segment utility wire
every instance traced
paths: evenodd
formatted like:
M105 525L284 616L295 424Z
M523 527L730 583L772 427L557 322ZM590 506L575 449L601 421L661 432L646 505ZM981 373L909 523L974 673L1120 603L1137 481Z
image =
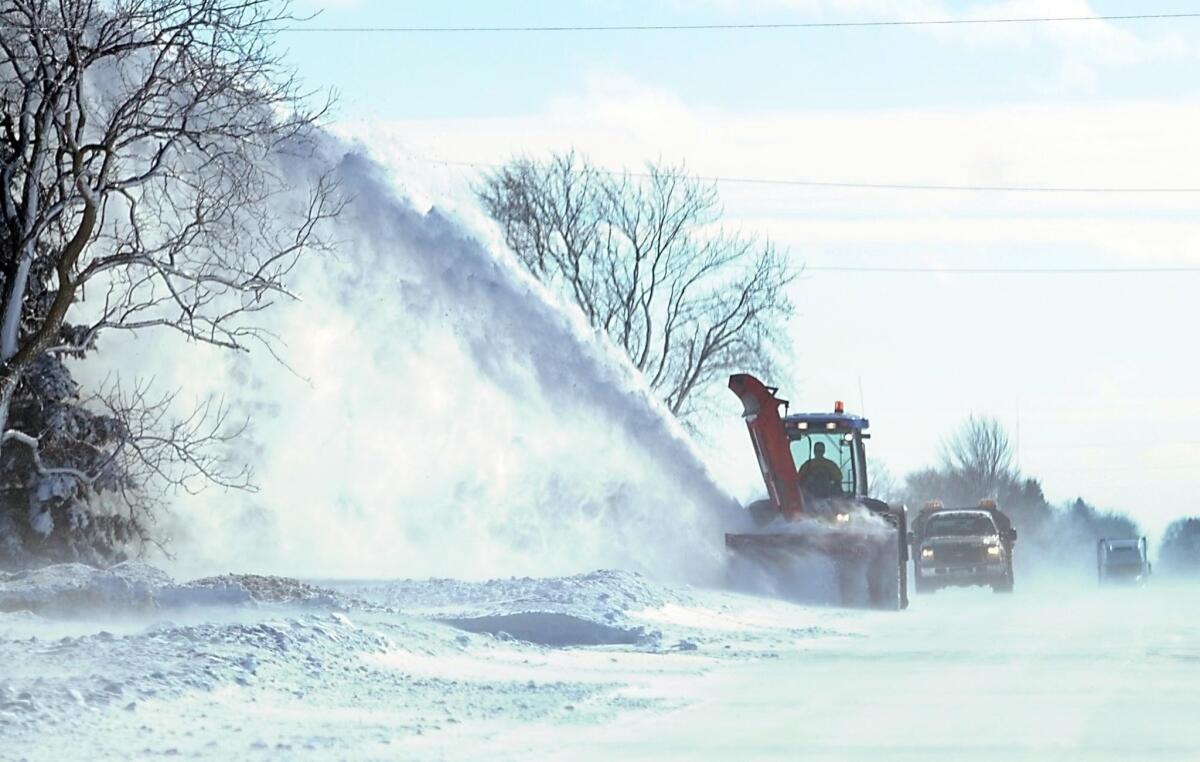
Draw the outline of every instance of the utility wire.
M315 27L293 26L280 30L291 33L390 33L415 34L444 33L535 33L620 32L759 30L784 30L940 26L1004 24L1023 24L1098 21L1123 21L1189 19L1200 18L1200 13L1164 13L1158 14L979 18L908 20L847 21L774 23L715 24L628 24L606 25L488 26L456 26L434 27L403 26L373 27Z
M473 26L424 27L420 26L284 26L269 30L278 33L349 33L353 34L372 33L425 34L450 33L559 33L598 32L717 31L729 30L740 31L950 26L965 25L1061 23L1066 22L1168 20L1200 19L1200 13L1161 13L1157 14L978 18L907 20L750 23L735 24L666 24ZM42 32L81 32L86 30L78 27L49 25L31 27L22 24L0 23L0 29ZM194 27L203 28L207 25L199 22Z
M804 265L804 271L809 272L868 274L939 274L984 275L998 274L1013 275L1048 275L1179 274L1200 272L1200 266L1150 267L1020 268L993 267L973 268L932 266L924 267L854 266L838 266ZM482 169L500 169L503 165L487 163L454 161L420 157L414 157L421 161L437 164ZM919 186L899 184L867 186L872 188L903 189L966 189L968 186ZM698 180L717 182L761 182L746 178L697 177ZM648 173L622 173L606 170L595 170L601 174L621 176L649 177ZM1042 190L1046 189L1009 187L1008 190ZM835 183L822 183L823 186L843 186ZM1141 192L1148 189L1124 189L1133 192ZM1107 192L1121 192L1122 189L1111 188ZM766 182L793 182L789 181L761 181ZM1199 187L1192 192L1200 192Z
M1077 275L1150 274L1180 274L1200 272L1200 266L1148 267L1021 268L999 267L970 268L937 266L905 267L879 266L840 266L804 265L805 272L869 274L1044 275ZM976 190L1079 192L1154 192L1147 188L1053 188L1007 186L1003 187L894 184L856 184L735 178L708 176L700 176L693 179L710 182L760 183L833 187L844 187L900 190ZM478 169L501 169L504 165L489 163L456 161L414 156L417 160L429 163ZM624 172L596 169L599 173L612 176L651 177L648 173ZM1200 192L1200 188L1190 189L1160 189L1160 192Z
M1191 464L1173 464L1130 466L1061 467L1057 468L1038 467L1038 474L1047 473L1105 473L1115 471L1123 472L1132 471L1170 471L1183 470L1190 471L1200 469L1200 464L1195 463Z
M1176 274L1200 272L1200 266L1148 267L1129 267L1039 268L1035 267L1023 268L989 267L979 268L945 267L936 266L924 267L826 266L814 265L806 265L803 270L811 272L899 274L949 274L972 275L1007 274L1053 274L1069 275L1092 274L1100 275L1115 274Z
M792 179L761 178L738 176L695 176L691 179L710 183L863 190L993 193L1128 194L1200 194L1200 187L1160 187L1140 186L1130 187L1108 186L1036 186L931 184L915 183L877 183ZM416 157L422 161L434 164L481 169L501 169L504 165L489 163L458 161ZM620 172L611 170L597 169L600 174L621 177L650 178L650 174L643 172Z
M418 26L283 26L269 30L278 33L357 34L372 33L418 34L467 33L585 33L589 32L736 31L838 29L902 27L973 26L999 24L1019 25L1024 24L1110 21L1179 20L1200 18L1200 13L1161 13L1112 15L899 20L758 23L573 25L455 26L430 27ZM33 27L21 24L0 23L0 29L42 32L85 32L79 27L48 25ZM203 29L206 24L199 22L194 27Z
M713 176L696 178L705 181L726 183L872 190L900 190L956 192L1047 193L1077 193L1094 194L1117 193L1200 193L1200 187L1127 187L1105 186L1082 187L1060 186L959 185L908 183L877 183L736 177Z
M1062 443L1053 443L1029 446L1023 445L1027 449L1040 451L1045 450L1111 449L1121 449L1125 450L1136 449L1183 447L1193 447L1200 446L1200 440L1178 440L1176 441L1110 442Z

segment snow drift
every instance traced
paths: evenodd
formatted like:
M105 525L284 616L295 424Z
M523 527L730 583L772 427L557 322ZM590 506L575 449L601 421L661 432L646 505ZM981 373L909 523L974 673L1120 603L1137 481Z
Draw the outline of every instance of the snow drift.
M655 584L635 573L607 570L559 578L506 578L473 583L450 579L404 580L380 584L342 583L335 589L278 576L229 574L179 583L162 570L140 562L126 562L101 570L75 562L12 573L0 573L0 617L16 613L63 624L102 621L134 629L167 616L200 621L223 618L245 620L247 609L286 615L309 613L350 613L381 621L421 620L450 625L462 631L554 647L615 644L657 646L661 634L632 620L639 613L687 600L679 591ZM0 638L19 639L4 631L15 622L0 618ZM29 622L17 621L14 630L28 629Z
M264 352L247 359L161 342L103 350L123 371L150 374L193 395L221 394L254 421L237 454L253 463L261 491L252 495L212 492L174 504L175 568L192 573L230 569L336 577L551 575L615 566L688 581L712 580L721 570L723 529L738 517L733 502L715 483L682 432L620 356L522 271L507 252L481 244L478 235L435 209L418 212L382 168L358 150L329 137L321 161L288 159L281 168L300 186L325 162L333 163L349 203L328 234L339 242L335 256L307 261L291 283L304 301L274 308L267 327L285 340L285 368Z
M630 572L602 570L560 578L513 578L471 582L450 579L402 580L355 589L361 597L405 614L441 622L469 632L489 634L554 647L585 645L656 644L660 634L630 620L630 614L664 606L668 600L680 601L679 591L670 591Z

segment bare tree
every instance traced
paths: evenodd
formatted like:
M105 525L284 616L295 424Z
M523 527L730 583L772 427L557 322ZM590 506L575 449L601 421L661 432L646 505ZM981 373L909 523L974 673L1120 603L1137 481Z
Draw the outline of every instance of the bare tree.
M307 96L271 46L282 22L290 20L288 0L0 0L0 433L0 456L6 461L25 456L37 472L91 484L102 476L47 464L39 451L41 433L10 428L14 399L45 357L82 356L103 332L167 329L191 340L243 352L256 343L269 349L273 338L254 323L254 316L288 293L284 280L302 253L321 246L316 227L340 209L329 175L303 178L299 192L278 170L280 155L311 150L312 127L325 108L306 108ZM109 397L100 417L114 421L103 459L87 461L101 469L132 453L155 453L140 460L159 477L188 482L164 463L187 464L186 474L217 477L220 472L197 448L223 438L211 425L224 417L210 406L200 422L177 426L164 418L165 404L139 388L134 394Z
M1013 450L1004 427L994 418L971 415L950 438L943 443L943 469L951 474L978 497L995 497L1001 487L1017 481Z
M869 470L869 494L874 497L888 502L899 501L902 497L902 489L895 476L887 465L878 458L872 458Z
M718 228L722 210L715 186L689 177L683 168L650 164L645 175L614 175L601 171L572 152L541 162L519 159L485 177L477 193L485 209L499 224L511 249L534 276L562 292L578 305L589 322L621 347L674 414L685 421L697 411L698 394L733 371L770 371L773 342L792 308L784 292L796 275L780 251L756 238Z

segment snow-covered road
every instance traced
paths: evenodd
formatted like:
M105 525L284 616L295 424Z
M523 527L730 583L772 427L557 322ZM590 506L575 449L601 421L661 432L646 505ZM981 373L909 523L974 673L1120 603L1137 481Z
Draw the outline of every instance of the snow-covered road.
M862 615L863 637L805 639L779 651L779 658L731 664L701 677L688 689L689 705L667 715L630 720L619 727L590 729L570 736L541 734L535 745L598 758L631 755L729 758L902 759L1007 760L1200 759L1200 599L1195 590L1047 591L1005 598L959 589L916 599L911 610L899 616Z
M1200 748L1200 644L1199 589L1096 590L1088 588L1022 589L1011 597L965 589L918 597L904 614L813 609L725 593L662 586L631 574L608 572L558 579L505 580L481 585L444 580L354 586L337 593L267 578L232 578L179 585L144 569L91 578L79 569L31 584L29 579L0 580L0 661L0 759L244 758L385 759L665 758L962 759L1195 759ZM99 596L105 612L66 618L51 605L41 615L13 608Z

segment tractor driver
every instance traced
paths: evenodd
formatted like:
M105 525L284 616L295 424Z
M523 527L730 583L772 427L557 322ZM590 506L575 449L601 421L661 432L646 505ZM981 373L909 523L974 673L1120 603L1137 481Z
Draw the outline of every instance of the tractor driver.
M817 441L813 446L813 456L800 467L797 474L801 487L806 491L820 497L827 497L840 492L842 480L842 474L839 467L832 461L825 457L825 444Z

